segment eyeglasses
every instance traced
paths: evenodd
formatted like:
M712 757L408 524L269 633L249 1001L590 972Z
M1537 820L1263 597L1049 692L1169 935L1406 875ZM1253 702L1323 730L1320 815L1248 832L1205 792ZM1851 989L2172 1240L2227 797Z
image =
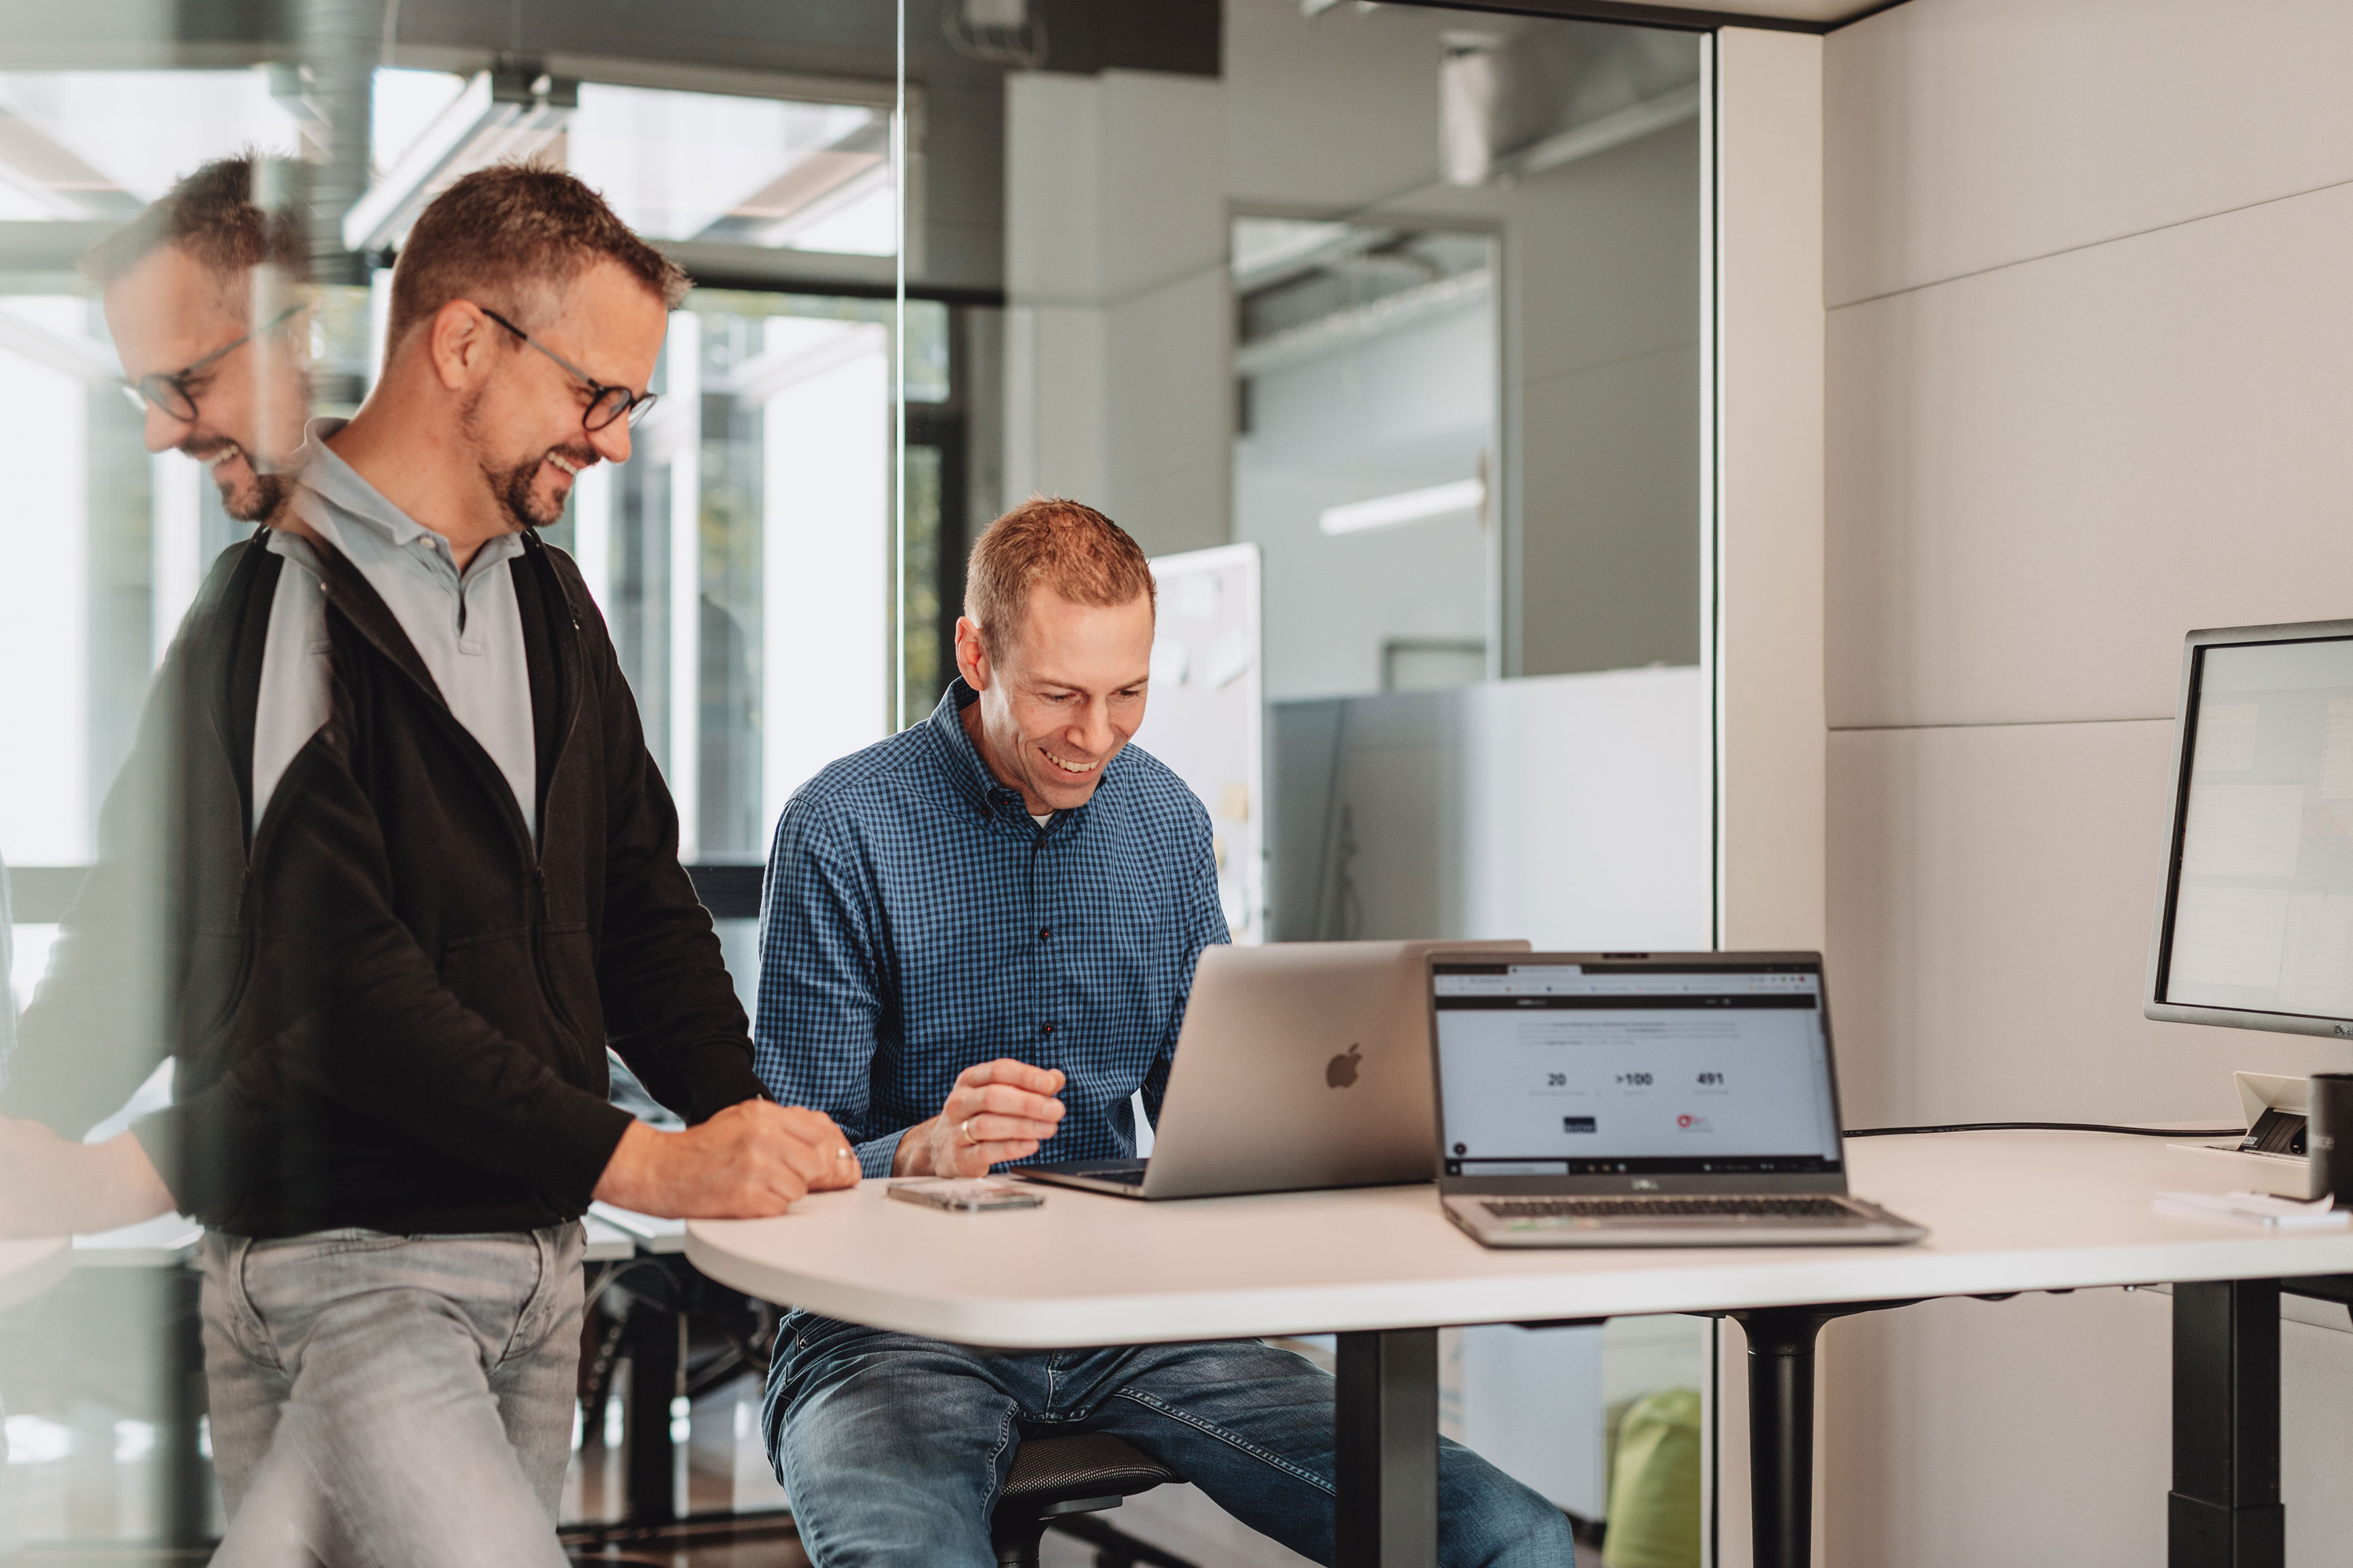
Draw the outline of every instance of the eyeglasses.
M602 384L567 360L533 340L530 335L497 313L477 305L482 313L585 384L592 397L583 413L583 425L589 433L604 429L623 417L633 427L657 402L659 395L649 392L638 395L623 386Z
M271 331L307 308L306 304L296 304L268 321L174 373L153 373L120 385L133 407L143 413L149 404L183 424L195 421L198 413L193 383L203 370L263 333Z

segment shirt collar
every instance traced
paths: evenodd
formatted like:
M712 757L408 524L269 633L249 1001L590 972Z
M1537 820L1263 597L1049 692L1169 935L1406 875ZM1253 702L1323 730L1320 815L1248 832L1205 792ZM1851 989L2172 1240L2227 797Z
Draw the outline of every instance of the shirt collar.
M306 426L304 443L295 460L301 484L327 504L325 509L311 507L305 520L319 527L323 509L326 525L319 530L349 554L355 542L350 524L362 525L364 540L396 552L411 550L421 541L431 545L434 554L455 572L454 555L443 537L413 520L385 498L327 445L328 439L345 426L349 420L332 416L314 418ZM520 554L523 548L520 532L510 532L484 542L468 565L466 577Z
M928 721L950 774L958 788L993 817L1013 818L1035 828L1021 794L1001 783L987 768L962 721L962 710L978 700L978 693L959 675L950 684ZM1042 830L1048 832L1079 831L1093 804L1124 774L1124 748L1113 757L1086 805L1057 811Z

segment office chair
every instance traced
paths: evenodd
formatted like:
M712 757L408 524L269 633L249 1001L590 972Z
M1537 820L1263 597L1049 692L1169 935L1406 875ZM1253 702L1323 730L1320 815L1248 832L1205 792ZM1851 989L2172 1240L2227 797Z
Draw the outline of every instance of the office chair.
M1020 1443L1010 1476L992 1516L992 1537L1000 1568L1037 1568L1042 1535L1054 1519L1070 1514L1104 1510L1120 1507L1124 1498L1183 1478L1114 1436L1098 1433L1031 1438Z

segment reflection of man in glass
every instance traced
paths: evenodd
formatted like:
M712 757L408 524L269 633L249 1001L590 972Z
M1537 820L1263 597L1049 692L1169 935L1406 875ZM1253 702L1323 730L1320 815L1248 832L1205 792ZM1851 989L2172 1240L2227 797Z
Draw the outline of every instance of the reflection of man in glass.
M164 904L191 891L197 867L167 865L180 836L165 827L171 752L192 719L182 663L170 663L147 707L137 753L111 791L101 823L100 861L65 922L43 997L24 1023L27 1047L4 1105L21 1121L0 1120L0 1234L102 1231L170 1211L174 1202L141 1135L127 1131L92 1146L74 1141L85 1128L115 1111L163 1054L173 1002ZM145 443L152 451L181 450L207 467L232 517L255 521L276 510L290 489L286 467L300 445L309 395L304 326L307 240L295 210L269 211L254 202L258 161L239 156L203 165L90 252L83 269L97 285L132 398L145 411Z
M103 290L106 317L126 374L126 388L145 413L144 440L150 451L179 450L208 468L230 518L254 522L269 516L287 494L286 466L301 444L310 398L301 342L308 329L307 301L296 293L307 273L306 241L297 210L268 211L254 202L255 160L237 157L204 165L94 251L84 268Z

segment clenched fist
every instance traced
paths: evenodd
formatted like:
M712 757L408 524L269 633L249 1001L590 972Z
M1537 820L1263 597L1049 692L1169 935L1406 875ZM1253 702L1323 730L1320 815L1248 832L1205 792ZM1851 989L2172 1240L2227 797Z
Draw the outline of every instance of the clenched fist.
M639 1121L625 1131L593 1194L596 1199L642 1213L667 1218L745 1218L776 1215L809 1192L853 1186L860 1176L860 1167L842 1132L820 1111L749 1100L728 1107L700 1125L681 1131L663 1131Z

